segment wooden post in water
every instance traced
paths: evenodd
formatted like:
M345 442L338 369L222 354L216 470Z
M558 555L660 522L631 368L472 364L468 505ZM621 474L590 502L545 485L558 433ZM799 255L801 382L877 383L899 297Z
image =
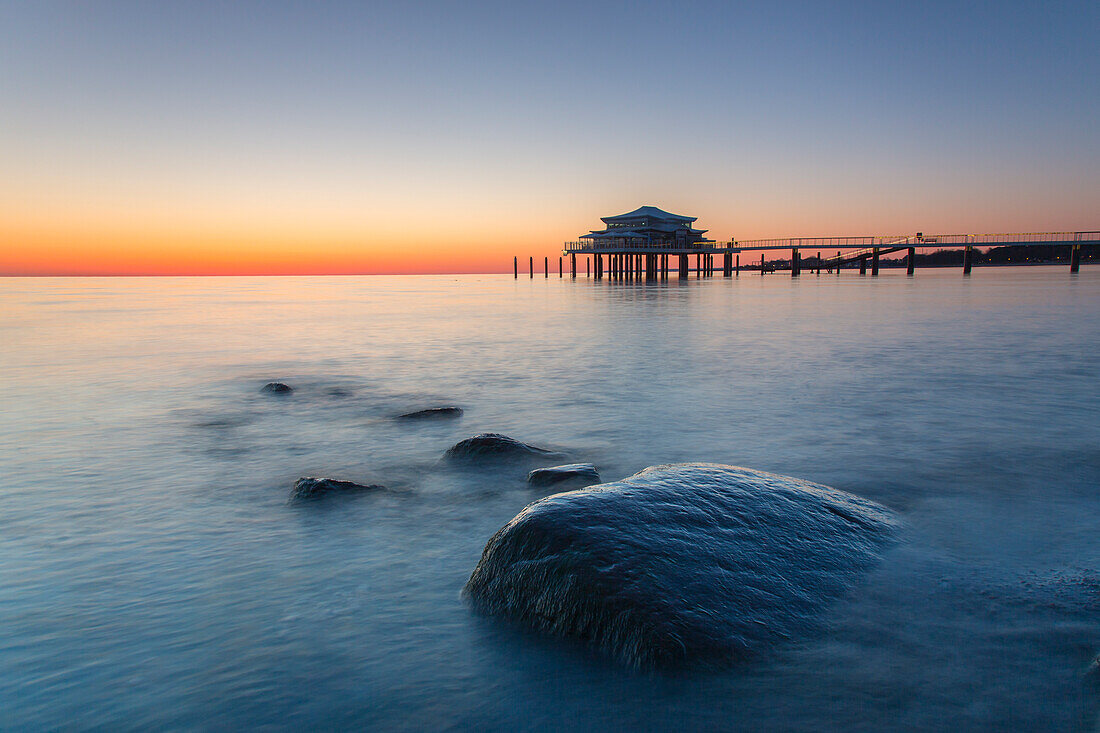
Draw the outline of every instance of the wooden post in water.
M840 272L841 265L840 261L841 253L838 249L837 254L837 259L838 257L836 268L836 275L839 276Z
M514 278L518 280L518 257L514 257Z
M911 277L914 273L915 267L915 247L909 247L907 254L907 275Z
M532 256L530 257L529 258L529 266L530 278L534 279L533 278L533 256Z
M740 267L739 262L739 254L736 255L735 273L738 278L739 276Z
M798 277L800 274L800 254L798 248L792 248L791 263L791 273L792 277Z
M820 251L816 253L817 262L816 275L820 276L821 255Z
M577 274L576 256L575 252L570 254L571 272L571 278L576 278Z
M1071 247L1070 260L1070 273L1078 273L1080 266L1080 244L1075 242Z
M963 274L968 276L971 272L972 264L972 247L968 245L964 247L963 260Z
M760 267L762 276L765 272L765 256L763 252L761 254L761 260Z
M879 248L875 247L877 248L873 248L872 259L872 270L871 275L874 277L878 276L879 272Z
M548 256L544 256L544 278L548 278Z
M590 270L591 264L591 257L589 257L585 259L586 269L586 278L590 276L591 274Z
M867 265L867 258L864 256L860 258L860 275L866 275Z
M560 280L563 276L563 261L562 257L559 256L559 278Z

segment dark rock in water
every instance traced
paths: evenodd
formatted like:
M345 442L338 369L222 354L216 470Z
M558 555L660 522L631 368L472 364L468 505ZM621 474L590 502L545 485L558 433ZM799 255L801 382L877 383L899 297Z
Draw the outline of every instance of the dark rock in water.
M593 464L587 463L578 463L535 469L528 473L527 482L533 485L542 486L551 485L570 480L584 480L594 483L600 482L600 477Z
M492 433L483 433L464 440L451 447L445 454L448 458L484 458L528 456L557 457L558 453L526 444L504 435Z
M261 391L265 393L282 394L288 394L294 391L292 387L284 383L278 382L269 382L263 386Z
M364 485L348 481L328 478L304 477L297 480L291 497L293 499L311 499L337 493L344 494L367 491L382 490L386 487L378 485Z
M806 481L737 467L711 464L684 464L652 467L621 481L558 494L533 502L490 539L463 592L482 611L511 618L547 633L581 638L632 666L646 667L688 664L729 664L811 630L818 615L876 561L897 527L892 512L865 499Z
M459 417L463 415L463 410L458 407L449 406L449 407L430 408L407 413L398 416L398 419L405 420L423 420L453 418Z

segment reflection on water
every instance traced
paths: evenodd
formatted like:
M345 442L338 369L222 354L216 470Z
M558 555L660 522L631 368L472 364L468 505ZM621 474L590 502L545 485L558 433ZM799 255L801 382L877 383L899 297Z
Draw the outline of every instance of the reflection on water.
M755 277L649 284L484 277L0 280L0 370L5 402L0 418L0 727L336 725L400 728L724 727L815 730L825 727L1092 727L1100 682L1088 671L1100 648L1097 526L1100 521L1100 269L1071 277L1061 268L986 268L964 280L957 270L860 277ZM824 634L779 650L768 660L721 674L643 675L622 670L578 645L545 639L470 613L458 595L488 536L540 493L524 482L528 466L505 462L473 470L439 460L449 445L478 432L498 432L595 464L606 481L664 461L721 461L799 476L866 496L901 512L908 536L852 595L833 608ZM388 491L287 502L299 476L328 476L388 487ZM450 404L465 409L457 420L400 421L395 415ZM285 397L258 391L272 379L295 386Z

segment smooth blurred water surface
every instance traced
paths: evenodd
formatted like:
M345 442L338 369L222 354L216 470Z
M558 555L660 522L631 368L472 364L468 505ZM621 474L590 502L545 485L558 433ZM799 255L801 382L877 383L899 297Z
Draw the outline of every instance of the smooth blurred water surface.
M492 276L0 280L0 722L4 728L320 727L538 729L1095 728L1100 704L1100 675L1090 671L1100 643L1100 269L1031 268L918 271L917 276L749 276L648 284ZM898 510L907 524L904 542L806 638L726 673L641 674L618 668L577 644L547 639L471 613L458 594L489 536L540 493L524 485L525 466L458 471L439 461L450 444L481 431L500 432L595 463L607 481L662 462L717 461L800 476L871 498ZM294 504L287 501L295 478L322 475L387 485L389 492ZM460 420L409 424L391 418L412 409L453 404L467 411ZM275 378L297 388L285 399L258 392Z

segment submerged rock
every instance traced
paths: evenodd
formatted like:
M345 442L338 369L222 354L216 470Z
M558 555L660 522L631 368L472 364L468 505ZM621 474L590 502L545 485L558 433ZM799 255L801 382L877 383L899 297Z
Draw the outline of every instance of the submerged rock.
M337 493L341 494L380 490L386 488L379 485L364 485L349 481L328 478L310 477L302 477L297 480L291 496L292 499L308 499L319 498L326 495Z
M262 387L261 391L265 393L280 394L288 394L294 391L292 387L282 382L269 382Z
M504 435L492 433L483 433L461 441L450 448L445 455L449 458L488 458L514 456L534 456L553 457L561 455L552 451L526 444Z
M490 539L463 592L482 611L520 621L543 632L581 638L632 666L647 667L694 663L729 664L809 631L822 610L877 560L896 527L892 512L865 499L806 481L738 467L709 464L683 464L652 467L621 481L558 494L530 504Z
M399 415L397 419L406 420L423 420L453 418L459 417L463 415L463 411L460 407L450 406L446 407L430 408L411 412Z
M570 480L586 480L592 483L600 482L600 477L593 464L587 463L577 463L537 469L528 472L527 482L533 485L540 486L551 485Z

